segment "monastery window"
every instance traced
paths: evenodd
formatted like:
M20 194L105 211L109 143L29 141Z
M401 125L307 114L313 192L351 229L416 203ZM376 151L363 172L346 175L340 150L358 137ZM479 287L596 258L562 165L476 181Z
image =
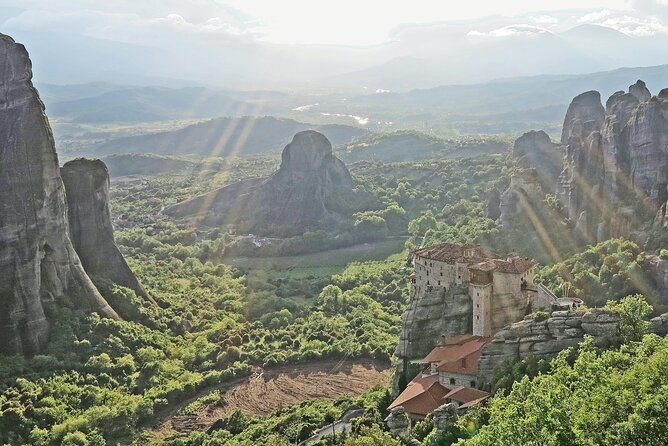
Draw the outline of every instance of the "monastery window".
M449 382L450 382L451 385L455 385L456 383L456 382L455 378L450 378Z
M476 304L476 307L479 308L480 308L480 304Z
M476 318L478 321L480 319L479 315L477 315Z
M480 294L478 291L477 294L478 298L480 295ZM479 305L478 304L478 306L479 306Z
M441 285L441 281L439 279L438 283L439 287Z
M471 387L474 388L476 387L476 381L471 381L470 384Z
M430 285L430 283L431 282L427 281L427 285Z
M442 273L441 271L440 276L443 276L443 272Z

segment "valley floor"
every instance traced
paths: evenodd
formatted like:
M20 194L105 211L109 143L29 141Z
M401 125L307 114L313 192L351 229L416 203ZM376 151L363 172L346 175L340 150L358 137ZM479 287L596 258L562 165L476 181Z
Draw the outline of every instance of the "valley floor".
M207 389L194 398L187 400L172 408L150 429L157 438L167 438L195 431L206 431L215 422L224 417L228 417L237 409L249 415L265 416L278 409L314 399L336 399L343 396L361 394L378 384L389 385L391 374L388 364L380 361L355 359L337 361L331 360L258 370L250 377L234 381L225 385ZM202 405L195 414L183 415L182 410L187 406L216 390L220 391L220 397L210 403Z

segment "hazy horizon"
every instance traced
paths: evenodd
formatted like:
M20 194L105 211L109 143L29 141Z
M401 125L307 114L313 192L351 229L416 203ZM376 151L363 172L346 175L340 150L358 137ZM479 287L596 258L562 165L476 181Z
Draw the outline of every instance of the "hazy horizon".
M508 2L474 1L449 7L438 1L420 1L405 5L390 5L379 2L354 3L350 1L328 4L300 1L281 2L192 0L103 2L94 0L34 1L1 0L0 31L25 44L35 61L35 81L43 83L68 84L102 81L138 85L202 85L234 89L313 90L325 89L398 91L452 84L467 84L508 77L548 74L579 74L631 66L650 66L668 63L668 4L664 0L636 1L532 2L524 1Z

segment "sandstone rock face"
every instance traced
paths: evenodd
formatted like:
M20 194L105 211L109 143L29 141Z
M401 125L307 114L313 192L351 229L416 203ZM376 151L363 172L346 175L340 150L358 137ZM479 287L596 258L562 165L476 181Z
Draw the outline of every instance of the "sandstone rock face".
M568 144L568 152L557 188L557 196L566 211L566 215L577 228L578 235L589 242L601 241L607 238L621 236L644 242L642 234L652 224L652 217L656 216L654 223L655 229L662 228L665 209L662 205L668 198L668 101L668 95L653 97L641 80L630 87L628 93L616 92L607 100L604 120L600 120L600 110L594 104L598 96L592 92L584 93L588 98L585 102L581 95L574 99L565 122L562 137ZM577 116L586 116L589 125ZM577 102L579 109L588 110L578 112L574 109Z
M0 353L29 355L38 352L48 339L50 325L44 303L55 302L99 312L106 317L118 317L116 313L101 296L86 274L70 240L64 189L59 171L53 138L43 105L31 81L31 63L25 48L0 33L0 107Z
M564 151L563 146L553 143L545 132L541 131L531 131L524 134L515 141L513 149L513 154L518 160L518 164L522 167L536 169L538 182L546 193L554 193L558 177L562 169Z
M591 335L597 345L608 346L620 342L619 323L619 315L601 310L592 310L586 313L563 311L555 311L546 320L536 320L530 315L522 321L512 324L494 335L492 342L483 348L479 365L479 375L481 382L489 383L495 369L508 359L520 359L530 355L545 357L552 357L566 348L575 346L583 340L585 335Z
M411 422L403 407L397 407L391 410L390 414L386 417L385 421L389 431L393 435L398 437L406 441L410 440L410 434Z
M458 418L457 405L453 403L448 403L439 407L433 411L433 416L432 423L437 434L431 439L431 444L435 446L438 445L440 437L453 426L452 425L456 423Z
M105 278L135 291L137 295L154 303L154 302L129 267L114 241L113 229L109 207L109 174L106 166L101 160L76 159L65 164L60 171L66 192L71 240L87 274ZM126 314L118 306L111 303L126 318Z
M425 357L442 337L450 337L472 332L472 303L468 293L468 287L453 287L449 289L428 287L423 290L414 285L411 289L411 298L408 308L402 316L402 332L394 354L397 358L393 384L393 390L397 390L399 386L399 378L404 370L405 361L420 359Z
M485 216L493 220L497 220L500 216L500 211L501 195L498 189L494 188L488 193L485 205Z
M183 202L165 209L165 214L180 218L192 218L202 224L240 223L245 229L267 235L288 231L300 233L310 229L325 229L334 227L347 217L347 199L352 193L353 181L345 165L332 154L332 146L325 136L315 131L304 131L296 134L291 143L286 146L282 154L282 162L278 171L268 178L250 180L233 184L212 192Z
M605 117L605 111L601 103L600 93L596 91L589 91L579 95L574 98L568 108L562 129L561 144L568 145L571 138L584 139L591 131L600 129Z
M638 79L635 84L631 85L629 88L629 93L636 97L640 101L644 101L648 100L651 96L651 94L644 81Z
M406 358L410 360L423 358L433 349L435 344L444 336L450 337L472 332L472 304L466 287L452 287L446 291L444 288L429 288L420 291L418 287L413 287L411 291L411 300L407 309L402 318L402 325L403 329L394 355L401 359Z
M500 195L500 217L501 227L508 229L512 226L515 218L521 214L525 213L528 208L532 207L534 202L541 202L543 195L542 189L538 183L536 169L527 169L525 172L513 174L509 187Z

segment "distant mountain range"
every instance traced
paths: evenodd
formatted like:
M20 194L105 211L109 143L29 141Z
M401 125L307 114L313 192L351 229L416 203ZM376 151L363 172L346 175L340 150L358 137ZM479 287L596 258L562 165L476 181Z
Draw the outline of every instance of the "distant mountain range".
M400 93L387 92L353 97L339 105L341 113L366 116L377 122L392 121L392 128L411 128L438 134L447 134L451 132L458 134L521 132L531 128L543 128L547 131L559 132L569 100L583 91L594 89L599 91L604 100L616 91L625 90L638 79L644 79L651 92L656 95L668 82L668 64L648 67L625 68L579 75L547 75L501 79L480 84L460 85L449 85ZM327 103L308 111L316 114L321 108L331 108Z
M108 154L131 153L141 153L194 155L199 157L260 154L261 153L280 152L296 133L308 129L316 130L326 135L333 145L346 144L368 134L367 130L355 127L342 125L312 125L288 119L282 119L271 117L243 117L239 118L219 118L188 126L182 129L138 136L122 138L100 143L81 151L82 154L99 156Z
M103 81L136 85L186 86L209 85L224 89L289 89L340 90L350 94L363 88L402 91L441 85L479 83L502 77L530 76L553 73L579 74L612 69L621 66L646 66L667 63L668 34L659 33L649 36L630 36L611 28L592 24L581 24L564 30L523 24L512 17L496 17L479 21L409 26L397 31L395 38L383 44L364 47L321 45L280 45L256 42L207 39L183 42L174 34L166 34L150 43L137 41L130 43L94 38L86 34L74 34L62 29L17 29L15 36L29 47L36 58L36 81L53 83ZM573 17L562 16L568 22ZM68 48L64 55L60 48Z
M88 84L66 85L47 84L39 86L51 117L71 122L92 124L111 123L135 123L178 119L271 114L279 110L271 105L284 100L288 95L277 92L244 92L224 91L195 86L191 87L173 88L155 86L139 87L97 82Z
M37 85L57 129L66 124L84 125L125 124L173 120L252 116L275 116L316 123L353 123L355 117L368 118L368 123L362 127L376 131L417 130L425 133L446 136L522 132L530 128L542 128L551 133L558 132L569 100L583 90L597 89L605 99L615 91L624 90L638 79L644 79L651 91L656 94L661 87L668 84L668 65L626 68L576 75L546 75L500 79L484 83L463 85L446 85L433 88L412 90L404 93L388 92L348 96L326 92L319 93L263 91L232 91L196 86L178 88L125 86L108 83L96 83L72 85ZM284 134L280 140L287 144L288 139ZM295 126L295 132L305 128Z

